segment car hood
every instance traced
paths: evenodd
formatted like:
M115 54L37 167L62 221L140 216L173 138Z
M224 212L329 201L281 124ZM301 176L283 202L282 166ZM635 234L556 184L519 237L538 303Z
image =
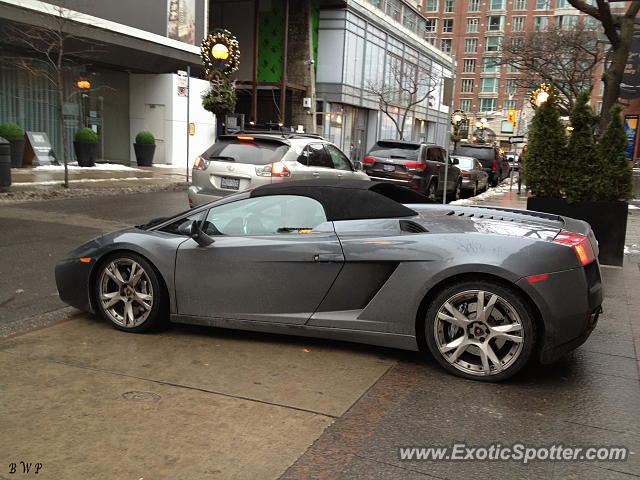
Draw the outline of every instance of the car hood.
M429 205L413 205L408 206L420 215L413 220L420 223L431 233L478 233L525 237L542 240L551 240L562 230L566 228L566 219L560 216L524 210L511 209L498 207L471 206ZM575 230L582 230L575 233L587 234L588 230L579 225Z

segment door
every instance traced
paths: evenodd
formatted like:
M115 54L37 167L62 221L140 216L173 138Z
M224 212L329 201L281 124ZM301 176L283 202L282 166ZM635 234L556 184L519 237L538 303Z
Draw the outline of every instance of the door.
M455 190L458 179L458 169L455 165L451 164L448 154L444 149L440 149L443 160L445 165L447 165L448 172L447 175L447 192L454 192Z
M304 324L322 301L343 265L344 256L331 222L327 222L323 207L316 200L303 196L278 195L245 199L210 208L201 228L216 241L205 249L191 239L184 242L177 251L175 282L178 314L183 315L296 324Z
M313 178L332 179L336 177L336 174L333 163L329 155L325 149L323 143L312 143L306 146L302 154L307 156L307 164L312 173Z
M325 144L325 147L332 161L337 178L348 179L355 179L358 177L350 161L338 148L331 144Z
M444 166L443 161L440 150L434 147L429 147L425 149L426 151L426 162L428 166L428 172L432 175L437 178L438 183L438 187L437 191L442 193L444 186Z

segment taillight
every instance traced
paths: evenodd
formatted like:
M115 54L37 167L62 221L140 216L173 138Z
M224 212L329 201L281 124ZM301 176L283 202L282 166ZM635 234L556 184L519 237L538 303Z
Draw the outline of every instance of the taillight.
M493 162L492 167L492 171L497 171L498 163L497 159L494 159Z
M193 169L201 170L205 170L208 166L208 162L201 157L199 155L195 160L193 167Z
M363 159L363 163L370 164L371 164L375 163L375 159L372 157L366 157Z
M404 166L411 168L420 169L425 169L426 167L426 163L412 162L404 162Z
M284 163L280 162L275 162L275 163L255 168L257 176L270 177L290 177L291 173Z
M462 176L466 178L469 178L473 175L469 173L463 173Z
M248 136L238 136L236 137L238 140L247 141L254 141L255 139L254 137Z
M578 259L583 266L588 265L596 259L591 243L588 237L583 235L567 232L561 232L554 238L553 242L560 243L571 247L577 255Z

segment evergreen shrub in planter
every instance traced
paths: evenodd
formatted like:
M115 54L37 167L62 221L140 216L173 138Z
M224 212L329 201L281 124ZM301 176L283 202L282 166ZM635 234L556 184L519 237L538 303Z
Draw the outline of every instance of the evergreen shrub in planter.
M136 136L134 145L134 149L138 166L152 166L154 154L156 148L154 135L150 132L146 131L141 131Z
M25 142L24 138L25 132L20 126L14 123L2 123L0 126L0 137L2 137L9 141L10 146L11 164L11 168L18 168L22 167L22 161L24 152Z
M620 106L612 108L612 120L596 145L593 136L594 117L588 102L589 96L586 91L579 95L570 116L573 129L567 142L555 103L555 95L551 95L548 101L537 109L529 134L529 147L524 166L525 181L534 196L527 200L527 209L561 215L584 220L590 224L599 244L599 259L601 263L621 266L623 261L629 198L631 194L631 170L625 158L626 137L620 117Z
M81 128L76 133L73 144L76 157L79 166L84 167L94 167L97 156L98 136L91 128Z

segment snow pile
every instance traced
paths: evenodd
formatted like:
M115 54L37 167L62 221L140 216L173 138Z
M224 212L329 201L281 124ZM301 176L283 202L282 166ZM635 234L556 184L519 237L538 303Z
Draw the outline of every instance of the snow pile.
M127 166L122 164L106 163L99 163L92 167L81 167L74 163L68 165L68 169L76 171L142 171L139 169ZM64 165L47 165L43 166L33 167L35 171L64 171Z
M494 197L501 196L509 192L510 187L510 183L508 179L502 183L495 188L491 188L484 192L478 195L466 199L462 199L455 201L450 202L451 205L473 205L480 201L488 200ZM517 183L512 186L512 191L517 192ZM525 192L526 188L524 184L522 186L522 191Z

